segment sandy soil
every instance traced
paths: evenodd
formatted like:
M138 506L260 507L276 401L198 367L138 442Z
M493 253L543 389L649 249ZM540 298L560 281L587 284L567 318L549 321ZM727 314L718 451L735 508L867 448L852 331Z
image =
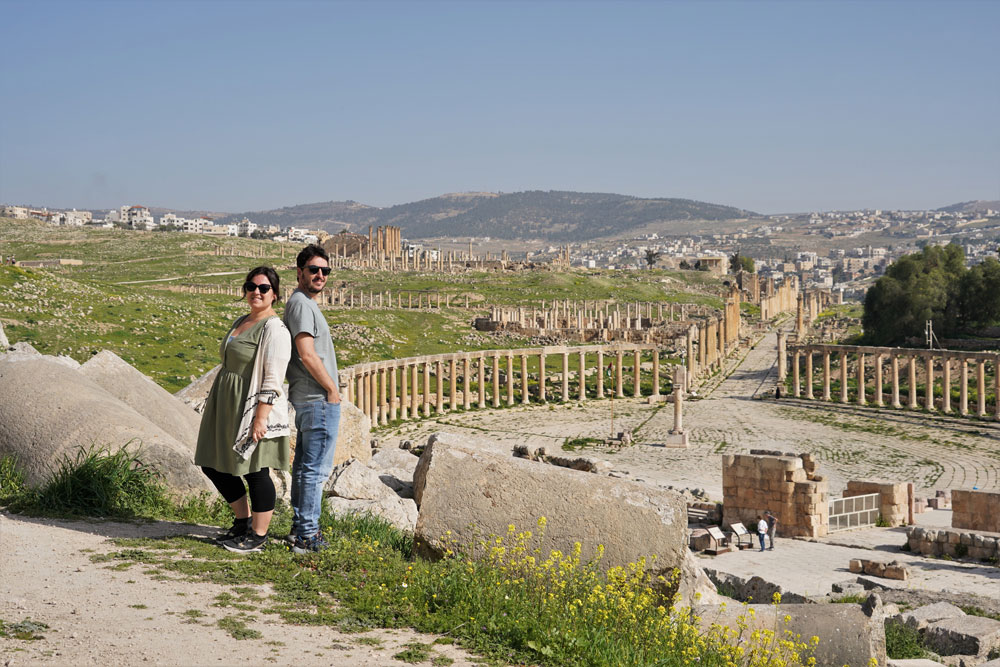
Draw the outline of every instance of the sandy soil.
M42 640L30 641L0 638L0 665L100 665L104 667L141 664L186 665L288 664L305 665L405 665L392 657L410 641L430 642L436 637L403 630L381 630L349 635L328 628L285 624L271 616L260 615L247 625L263 634L261 639L237 641L215 624L217 620L233 614L235 610L213 606L215 596L230 589L226 586L171 580L155 580L139 564L126 570L111 570L108 563L91 563L90 555L114 550L109 538L190 534L209 537L218 530L163 522L137 524L97 522L68 522L0 514L0 619L10 624L28 619L49 625ZM452 645L435 645L434 654L451 658L455 667L476 664L476 658Z

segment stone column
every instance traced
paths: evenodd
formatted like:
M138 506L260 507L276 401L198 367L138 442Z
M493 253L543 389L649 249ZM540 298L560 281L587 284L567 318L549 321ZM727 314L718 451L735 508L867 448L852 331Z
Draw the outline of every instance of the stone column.
M660 378L659 379L660 371L659 349L654 348L652 352L653 357L652 361L653 367L652 377L653 375L652 388L652 395L656 401L660 396L660 384L659 386Z
M436 410L438 414L444 413L443 378L444 380L443 365L443 361L439 359L436 363Z
M469 357L466 354L463 358L463 407L465 410L469 410L471 406L471 374L470 370L471 366Z
M960 415L964 416L968 415L968 370L967 359L961 359L959 368L960 374L959 381L960 385L959 410Z
M387 369L382 367L379 371L379 424L385 426L388 422L387 387Z
M786 379L787 374L786 345L787 333L780 331L777 334L777 341L778 355L777 359L778 381L779 387L783 387Z
M370 373L370 416L372 427L379 423L379 414L380 410L378 398L378 375L377 371L373 370Z
M891 360L892 392L892 407L897 408L901 407L899 392L899 356L892 353Z
M564 403L569 401L569 352L565 350L562 354L562 392L561 399Z
M603 353L603 349L599 348L597 351L597 377L596 398L600 399L604 399L604 376L605 370L603 364L604 357Z
M947 413L951 413L951 360L945 355L942 359L942 412Z
M485 371L486 367L485 362L485 357L481 352L478 361L478 396L477 407L481 409L486 408L486 382Z
M423 390L422 394L423 398L422 403L424 417L429 417L431 413L431 402L430 379L430 362L425 360L423 364Z
M845 351L840 351L839 356L840 386L840 403L848 403L848 385L847 380L848 376L847 367L847 356Z
M830 387L831 383L830 362L830 352L825 350L824 349L823 353L823 400L827 401L831 400L831 396Z
M492 405L495 409L500 407L500 385L499 362L499 355L495 352L492 357Z
M814 399L813 358L813 352L811 348L806 348L805 352L806 356L806 399Z
M409 418L409 407L410 403L408 387L409 366L406 364L400 365L400 376L401 380L400 393L400 418L405 421Z
M639 379L639 371L642 364L639 350L633 350L632 355L632 397L639 398L642 394L642 386Z
M615 365L615 397L622 398L624 397L623 390L623 350L616 350Z
M586 353L581 350L578 354L578 359L579 361L578 366L579 370L578 374L579 382L579 392L578 397L580 401L584 401L586 398Z
M546 354L543 352L538 355L539 365L539 373L538 386L539 402L545 403L547 401L546 388Z
M917 409L918 407L917 399L916 376L916 355L910 355L908 362L908 382L909 386L908 395L908 409Z
M419 414L419 397L418 370L418 364L414 363L411 367L411 418L416 419Z
M927 411L934 411L934 364L933 357L929 355L925 359L925 373L926 377L925 390L925 397L924 406Z
M395 421L397 417L397 368L394 366L389 369L389 417L390 421Z
M530 400L529 393L528 362L528 358L526 354L520 354L521 368L522 390L521 404L528 404Z
M452 355L449 364L449 409L453 411L457 409L457 359Z
M882 387L883 381L883 376L882 353L876 353L873 360L875 371L875 392L874 403L878 406L883 406L883 391Z
M793 354L792 360L793 372L793 396L797 398L801 398L800 364L800 360L801 354L797 349Z
M674 426L670 433L676 435L684 433L683 426L683 415L684 387L686 383L684 375L686 371L683 367L677 367L674 372L673 383L674 415Z
M508 407L514 405L514 382L513 359L513 354L509 353L506 356L506 368L507 376L506 380L507 402Z
M977 414L980 418L986 416L985 399L986 401L985 390L985 360L979 359L977 362L977 388L978 392L977 401Z
M363 411L364 397L364 384L363 373L360 373L355 376L356 390L355 388L356 401L355 405Z
M696 328L692 325L688 330L688 332L685 338L686 359L687 365L687 373L685 377L686 381L690 378L694 377L696 369L696 358L694 353L693 336Z
M867 402L865 380L865 373L866 355L861 352L858 353L857 368L857 403L864 406Z

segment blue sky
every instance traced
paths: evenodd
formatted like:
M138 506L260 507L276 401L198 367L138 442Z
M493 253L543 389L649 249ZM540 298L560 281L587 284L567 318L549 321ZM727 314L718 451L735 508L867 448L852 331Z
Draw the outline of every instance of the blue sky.
M699 199L767 213L854 208L931 208L969 199L1000 199L1000 2L372 2L0 1L0 24L4 25L0 69L0 202L83 208L129 204L235 212L346 198L383 207L457 191L571 190Z

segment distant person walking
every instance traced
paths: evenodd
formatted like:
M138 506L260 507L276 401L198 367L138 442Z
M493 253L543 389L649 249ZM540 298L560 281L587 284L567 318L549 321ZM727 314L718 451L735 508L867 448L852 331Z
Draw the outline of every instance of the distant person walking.
M288 367L289 397L295 411L295 423L297 430L296 448L292 466L291 499L293 509L292 550L299 554L323 550L327 545L320 533L319 519L321 514L324 486L332 470L341 411L335 351L327 322L317 305L330 273L328 253L320 246L311 243L297 255L297 288L290 297L284 311L284 321L293 339L291 362Z
M768 530L768 523L762 515L758 515L758 520L757 529L761 552L765 551L765 541Z
M776 527L779 521L771 511L766 511L765 516L768 528L767 532L769 544L769 550L774 550L774 542L776 534Z
M279 294L279 277L273 268L262 266L249 271L242 289L251 311L232 324L220 347L222 365L207 398L199 432L195 460L233 510L235 518L232 527L216 539L228 550L240 553L258 552L264 548L276 500L275 488L270 476L270 468L288 469L290 454L287 398L282 388L291 350L291 338L285 326L272 308Z

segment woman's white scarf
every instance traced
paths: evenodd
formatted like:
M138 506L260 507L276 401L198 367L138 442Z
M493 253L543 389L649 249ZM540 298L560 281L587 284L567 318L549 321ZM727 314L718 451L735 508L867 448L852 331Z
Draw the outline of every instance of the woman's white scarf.
M287 398L283 386L286 367L291 354L291 336L280 318L272 317L265 322L256 353L252 373L249 383L247 398L243 406L243 411L233 450L244 460L250 457L258 444L253 438L252 428L258 404L262 401L273 406L268 416L265 438L272 438L290 435ZM264 389L265 369L271 378L277 378L277 382Z

